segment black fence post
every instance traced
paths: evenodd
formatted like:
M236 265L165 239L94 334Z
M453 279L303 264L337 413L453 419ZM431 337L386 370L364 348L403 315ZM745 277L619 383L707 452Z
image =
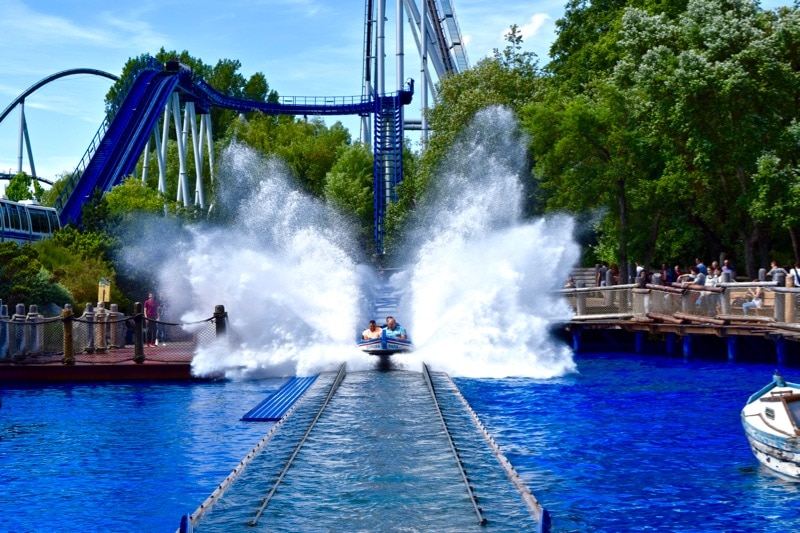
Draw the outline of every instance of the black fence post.
M216 305L213 316L214 318L216 329L216 335L218 338L224 336L226 332L227 313L225 310L224 305Z
M63 329L64 333L63 340L63 353L62 363L66 365L74 365L75 363L74 345L73 338L73 315L71 307L65 307L62 311L61 316L63 324Z
M143 336L144 327L143 304L140 302L135 302L134 305L134 362L140 364L144 362L145 360Z

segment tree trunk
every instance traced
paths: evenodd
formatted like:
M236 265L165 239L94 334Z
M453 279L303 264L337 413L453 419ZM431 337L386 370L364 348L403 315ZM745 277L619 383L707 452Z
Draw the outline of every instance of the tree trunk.
M627 250L628 230L629 232L628 223L625 190L625 184L624 180L617 180L617 198L619 214L620 233L619 246L619 252L620 284L628 282L628 257Z
M789 232L792 244L793 251L794 255L794 265L797 265L800 261L800 244L798 241L798 236L797 232L795 228L789 228Z

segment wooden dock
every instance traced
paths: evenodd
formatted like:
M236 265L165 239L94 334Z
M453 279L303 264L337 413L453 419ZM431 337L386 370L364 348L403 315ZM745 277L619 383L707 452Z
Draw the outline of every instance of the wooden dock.
M746 360L781 365L795 365L800 361L800 325L798 307L800 288L780 286L777 282L723 283L713 287L679 284L666 285L634 284L605 287L595 287L589 276L583 274L577 288L560 290L571 306L575 314L564 321L558 331L577 353L599 349L625 350L640 353L658 353L685 357L726 358L730 361ZM753 287L761 287L765 294L761 307L743 308L746 292Z
M0 361L0 382L76 382L99 381L181 381L198 379L191 375L191 363L195 346L191 343L175 343L170 346L145 348L145 360L140 363L134 362L134 347L130 346L112 349L102 352L76 354L74 364L64 364L62 354L37 354L11 361Z

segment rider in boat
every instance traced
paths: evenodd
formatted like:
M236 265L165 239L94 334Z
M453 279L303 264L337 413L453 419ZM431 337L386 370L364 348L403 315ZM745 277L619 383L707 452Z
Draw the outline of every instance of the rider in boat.
M387 316L386 321L386 325L384 329L386 333L387 338L394 338L403 340L407 340L407 335L405 329L400 325L396 321L393 316Z
M379 338L382 336L382 332L381 328L377 326L376 320L370 320L368 328L362 332L362 340L366 340Z

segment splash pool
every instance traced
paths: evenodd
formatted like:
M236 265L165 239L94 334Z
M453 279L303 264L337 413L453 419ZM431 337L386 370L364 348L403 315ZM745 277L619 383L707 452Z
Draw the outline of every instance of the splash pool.
M762 365L734 365L610 354L596 354L577 358L578 373L554 379L457 379L458 386L542 504L552 512L554 531L800 531L800 484L782 480L760 466L750 452L739 422L739 411L749 395L769 381L774 367ZM268 430L269 424L240 422L241 416L283 383L279 378L253 381L180 384L153 383L3 388L0 417L0 529L6 531L175 531L181 515L194 510ZM785 369L782 374L789 380L799 369ZM306 525L314 529L313 516Z

